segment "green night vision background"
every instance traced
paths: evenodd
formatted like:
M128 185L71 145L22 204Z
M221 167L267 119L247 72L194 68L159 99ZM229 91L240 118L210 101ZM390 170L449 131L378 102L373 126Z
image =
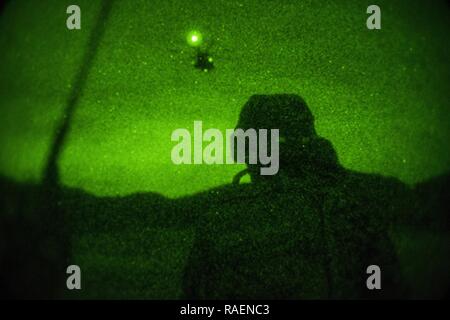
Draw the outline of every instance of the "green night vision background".
M335 1L289 0L180 0L154 1L114 1L90 69L82 88L58 164L62 185L77 188L98 196L122 196L140 192L156 192L170 198L178 198L231 182L232 176L243 168L239 165L174 165L171 160L171 133L178 128L192 129L194 120L203 120L203 128L234 128L243 105L253 93L296 93L303 97L314 114L318 133L332 142L343 165L349 169L395 177L411 185L444 173L450 169L450 108L448 92L450 88L449 5L446 1L394 0L376 0L382 14L382 30L367 30L367 8L374 1L356 0ZM61 121L77 73L82 65L89 38L101 8L101 1L79 0L75 1L59 0L33 1L8 1L0 17L0 175L17 182L30 183L41 182L55 131ZM172 298L180 294L179 273L193 232L155 231L148 227L146 242L158 242L158 248L145 259L125 244L145 235L128 234L117 240L112 233L85 235L74 244L74 259L95 272L95 277L85 274L91 283L107 281L114 269L125 268L122 282L129 282L133 275L148 282L134 284L139 289L121 290L120 282L109 292L83 292L87 297L112 296ZM73 3L81 7L81 30L68 30L66 8ZM208 52L214 67L206 72L194 67L196 44ZM148 268L156 270L148 276Z

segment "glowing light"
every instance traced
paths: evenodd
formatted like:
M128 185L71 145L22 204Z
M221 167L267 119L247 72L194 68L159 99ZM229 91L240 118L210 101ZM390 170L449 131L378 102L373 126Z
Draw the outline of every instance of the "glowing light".
M195 31L191 31L188 35L187 38L187 42L192 46L199 46L202 42L202 36L199 32Z

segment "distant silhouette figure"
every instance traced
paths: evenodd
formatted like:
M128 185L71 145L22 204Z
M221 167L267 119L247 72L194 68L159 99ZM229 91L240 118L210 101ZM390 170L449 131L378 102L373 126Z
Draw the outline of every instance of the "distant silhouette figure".
M194 67L201 70L206 72L211 70L214 69L213 58L211 57L207 51L204 51L200 49L197 49L195 58L195 62Z
M252 184L236 184L242 175L238 174L234 184L214 189L185 199L184 210L204 213L197 223L196 239L186 267L184 278L184 297L198 299L247 299L350 298L377 298L402 297L405 288L398 277L400 273L397 258L389 234L391 227L403 216L410 190L396 179L353 172L339 165L336 153L329 141L318 136L314 128L314 117L304 101L297 95L280 94L276 95L255 95L244 105L237 127L243 129L276 128L280 129L280 171L274 176L260 176L260 164L246 165ZM378 265L382 272L382 290L368 290L366 286L366 270L369 265Z

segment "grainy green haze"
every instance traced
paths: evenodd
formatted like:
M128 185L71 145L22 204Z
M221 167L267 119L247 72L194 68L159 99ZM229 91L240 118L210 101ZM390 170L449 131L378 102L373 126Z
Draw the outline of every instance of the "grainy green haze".
M448 96L450 81L449 40L449 5L446 1L404 0L376 0L382 11L382 30L369 31L366 27L366 9L373 1L349 0L319 1L220 0L124 1L115 1L91 69L85 81L59 164L63 186L79 188L99 196L112 196L151 191L175 198L227 183L242 167L235 165L209 165L174 166L170 157L172 131L178 128L192 128L194 120L202 120L205 127L234 128L241 108L250 95L257 93L296 93L305 99L315 116L318 133L333 142L343 166L355 170L395 176L407 183L412 184L448 171L450 167L450 108ZM15 0L9 2L0 16L0 174L21 182L40 182L56 126L60 123L100 8L99 0L55 0L37 1ZM87 231L72 234L72 262L83 267L83 297L136 298L175 298L180 296L182 271L192 243L193 229L177 230L156 228L152 225L138 225L140 220L128 216L129 207L112 209L115 198L98 199L99 207L91 207L85 195L78 205L81 214L74 223L88 225ZM433 234L405 234L397 238L405 275L418 291L424 292L436 285L425 278L416 281L417 270L426 270L425 274L448 274L445 263L430 248L440 248L440 240ZM214 60L215 68L206 73L193 67L194 50L185 39L192 30L202 33L204 43ZM69 32L66 27L66 7L74 2L82 8L82 30ZM417 262L417 251L431 253ZM134 203L131 197L128 204L147 208L145 203Z
M233 128L242 105L251 94L285 92L301 94L315 114L318 132L333 142L344 166L357 170L395 176L412 184L450 169L449 140L450 136L448 91L449 87L449 7L445 1L377 1L382 11L382 30L369 31L366 27L366 9L371 1L184 1L115 1L106 30L84 88L60 162L62 181L66 186L76 186L99 195L127 194L138 191L155 191L171 197L189 194L228 182L240 166L173 166L170 157L170 133L178 127L192 128L193 120L203 120L204 127ZM82 12L82 30L69 32L65 27L67 1L13 1L8 4L0 20L0 173L20 181L39 181L55 126L59 122L99 7L99 1L77 0ZM192 67L194 51L186 42L186 34L192 30L201 31L216 68L206 74Z

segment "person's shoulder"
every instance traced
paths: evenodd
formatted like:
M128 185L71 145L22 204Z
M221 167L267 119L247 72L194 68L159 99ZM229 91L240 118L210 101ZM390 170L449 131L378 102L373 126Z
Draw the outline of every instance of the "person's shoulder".
M372 173L365 173L353 171L347 171L344 182L346 185L355 187L355 190L365 191L369 191L373 193L377 193L378 192L391 194L408 192L412 190L408 185L404 183L397 178L392 176L385 176L380 174Z
M345 183L346 192L356 205L357 207L361 208L361 214L370 220L376 221L393 222L405 220L405 216L409 214L411 201L413 196L412 189L406 184L402 182L397 178L390 176L385 176L377 174L355 172L349 171L346 176Z
M450 230L450 216L448 213L448 209L450 206L450 173L448 172L443 174L418 183L414 186L414 196L415 216L411 223L416 225L429 226L436 230Z

